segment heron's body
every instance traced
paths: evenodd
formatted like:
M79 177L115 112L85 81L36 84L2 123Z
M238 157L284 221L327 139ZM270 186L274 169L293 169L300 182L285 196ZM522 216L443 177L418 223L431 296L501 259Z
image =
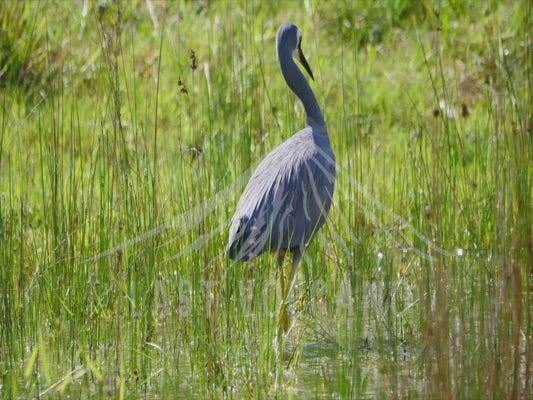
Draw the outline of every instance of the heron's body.
M230 234L230 258L239 261L249 261L268 250L303 250L307 244L325 221L330 209L335 177L335 160L327 133L309 127L296 134L277 148L266 157L256 170L242 196L233 219Z
M288 85L301 101L305 110L307 127L297 133L270 153L257 168L242 195L235 213L232 219L229 242L229 256L236 261L249 261L268 250L278 251L282 255L288 250L294 255L288 290L282 278L282 290L284 298L284 304L297 267L307 245L326 220L331 206L336 174L335 158L322 112L314 94L307 80L292 58L297 56L312 78L312 73L301 51L302 33L296 25L288 23L280 27L277 37L277 51L280 68Z

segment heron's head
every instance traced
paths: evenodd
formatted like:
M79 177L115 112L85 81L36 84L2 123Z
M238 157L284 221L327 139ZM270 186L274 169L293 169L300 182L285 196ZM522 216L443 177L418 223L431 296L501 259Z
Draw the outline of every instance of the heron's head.
M282 51L290 50L294 58L300 62L305 69L309 74L314 81L314 77L310 67L303 53L301 48L302 38L302 33L298 26L292 23L285 23L279 28L277 38L277 42L278 54Z

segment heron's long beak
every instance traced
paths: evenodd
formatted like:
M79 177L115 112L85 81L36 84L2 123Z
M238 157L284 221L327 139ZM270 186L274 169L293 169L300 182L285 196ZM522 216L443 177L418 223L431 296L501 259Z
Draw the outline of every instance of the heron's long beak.
M301 49L300 45L298 45L298 50L296 56L297 60L298 59L309 74L312 79L314 80L314 77L310 67Z

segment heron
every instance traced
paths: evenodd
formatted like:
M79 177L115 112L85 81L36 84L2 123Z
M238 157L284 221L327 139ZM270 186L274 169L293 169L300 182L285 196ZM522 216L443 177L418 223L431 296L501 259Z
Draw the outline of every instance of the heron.
M308 245L317 232L324 225L330 210L335 185L336 173L335 158L324 117L315 95L308 81L296 63L296 58L314 81L313 73L301 49L302 33L299 27L292 23L285 23L279 29L277 35L277 57L282 74L287 84L300 100L304 108L307 126L295 134L268 154L256 169L243 192L231 222L228 250L231 259L237 261L250 261L264 252L271 251L277 253L281 271L281 279L282 305L286 303L294 281L297 269ZM287 283L283 266L286 252L292 253L292 267Z

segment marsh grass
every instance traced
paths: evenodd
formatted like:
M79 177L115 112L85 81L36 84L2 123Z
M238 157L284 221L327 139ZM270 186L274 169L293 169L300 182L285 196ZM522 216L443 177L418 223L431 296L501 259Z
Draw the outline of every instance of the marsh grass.
M0 393L4 398L51 397L181 398L364 397L529 398L532 392L532 286L533 266L531 68L533 22L531 6L516 2L442 2L435 11L415 1L350 3L188 2L12 2L1 4L2 36L0 170ZM274 255L265 254L250 264L233 264L225 256L228 222L253 168L275 146L303 127L303 109L285 86L275 59L274 37L279 24L292 19L304 31L304 48L317 79L312 85L324 110L338 162L338 180L330 219L306 252L291 299L292 331L278 338L279 276Z

